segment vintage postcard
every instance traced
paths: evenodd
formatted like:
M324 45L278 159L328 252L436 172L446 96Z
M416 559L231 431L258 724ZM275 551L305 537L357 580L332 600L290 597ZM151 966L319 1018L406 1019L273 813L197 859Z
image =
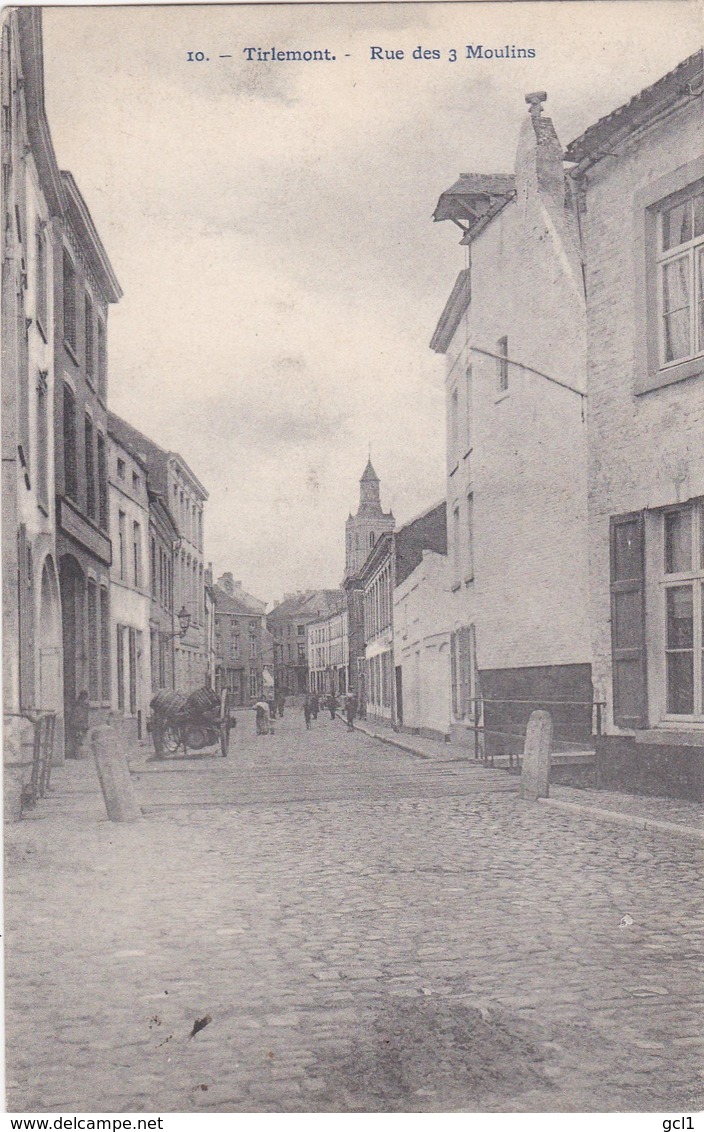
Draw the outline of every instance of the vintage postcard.
M615 1126L691 1131L704 1094L702 855L704 776L704 77L701 3L685 1L7 6L2 15L2 503L6 1106L15 1127L185 1129L232 1114L491 1114L516 1124L601 1113Z

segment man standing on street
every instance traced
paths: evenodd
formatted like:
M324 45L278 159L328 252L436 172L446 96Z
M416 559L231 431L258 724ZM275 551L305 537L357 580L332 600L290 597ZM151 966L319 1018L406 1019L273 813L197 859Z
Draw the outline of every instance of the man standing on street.
M304 699L303 712L307 731L311 729L311 719L312 711L310 698L307 694Z
M347 723L347 727L350 732L354 729L354 720L356 716L357 707L356 698L354 694L350 692L346 697L345 702L345 712Z

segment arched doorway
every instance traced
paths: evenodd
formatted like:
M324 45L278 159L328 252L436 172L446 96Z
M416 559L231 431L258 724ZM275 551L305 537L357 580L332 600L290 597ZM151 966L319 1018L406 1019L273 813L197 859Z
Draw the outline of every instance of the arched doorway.
M64 716L70 716L78 693L82 690L85 684L84 625L85 595L85 577L79 564L73 556L67 555L61 558L59 571L63 644L63 682Z
M62 696L62 640L61 605L55 565L51 556L47 556L42 569L39 608L39 681L37 705L42 710L61 713L63 709Z

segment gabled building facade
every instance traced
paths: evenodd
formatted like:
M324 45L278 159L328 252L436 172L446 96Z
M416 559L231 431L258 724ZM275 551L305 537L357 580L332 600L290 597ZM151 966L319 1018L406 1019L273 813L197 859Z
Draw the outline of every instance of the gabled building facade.
M346 608L327 617L309 623L307 627L307 643L309 678L309 691L323 695L333 694L337 697L345 696L349 689L349 662L348 613Z
M173 689L175 685L174 641L179 632L176 617L178 610L174 604L174 562L179 536L178 529L164 497L152 490L148 483L149 536L150 554L150 617L149 622L151 673L151 696L161 689Z
M166 451L131 425L112 414L111 429L124 445L140 459L147 469L150 489L164 501L178 529L178 546L175 553L173 575L173 603L177 612L185 608L191 619L188 631L183 638L179 635L174 638L175 685L178 690L190 692L213 680L214 676L206 602L204 551L204 508L208 493L179 453Z
M606 701L601 764L604 780L638 789L702 797L704 778L704 454L704 168L703 59L700 51L572 142L565 155L574 165L572 176L583 203L581 214L587 285L589 428L589 531L592 653L596 696Z
M286 594L282 602L276 604L267 616L266 625L273 638L275 689L287 695L304 695L309 689L308 667L307 625L339 611L344 607L345 597L341 590L308 590L292 594Z
M430 550L442 555L447 551L446 505L443 501L395 532L386 533L377 540L358 576L363 596L365 657L364 662L364 679L357 692L364 714L371 719L401 726L404 718L403 664L397 662L395 651L396 628L394 613L396 589L422 562L424 551Z
M268 655L268 635L266 631L265 604L242 590L241 583L233 581L232 574L223 575L213 587L215 638L215 690L219 692L228 688L233 704L245 707L255 702L265 693L264 680L264 668Z
M149 536L150 516L146 465L128 450L108 427L110 530L113 554L110 576L111 660L113 679L112 704L113 718L120 723L125 739L142 738L152 691L150 616L153 596L149 585L152 581Z
M590 742L592 726L587 544L586 312L577 214L571 180L566 177L561 147L550 119L543 116L544 93L528 95L529 111L521 125L513 175L466 174L440 198L434 220L451 220L462 228L466 259L433 336L431 348L446 358L448 559L452 615L452 734L455 741L473 743L480 694L484 702L483 725L496 733L515 730L533 708L549 701L574 702L561 710L556 731L580 744Z

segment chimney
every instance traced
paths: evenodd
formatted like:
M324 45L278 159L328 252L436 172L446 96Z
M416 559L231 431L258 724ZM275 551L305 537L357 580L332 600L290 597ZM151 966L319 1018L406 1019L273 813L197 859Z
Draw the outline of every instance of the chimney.
M543 116L543 104L548 97L545 91L528 93L524 98L529 105L529 116L524 118L519 135L515 167L517 198L519 204L541 198L546 205L565 209L565 180L562 149L551 119Z
M234 592L233 576L231 572L225 572L218 580L218 585L228 594L232 596Z

